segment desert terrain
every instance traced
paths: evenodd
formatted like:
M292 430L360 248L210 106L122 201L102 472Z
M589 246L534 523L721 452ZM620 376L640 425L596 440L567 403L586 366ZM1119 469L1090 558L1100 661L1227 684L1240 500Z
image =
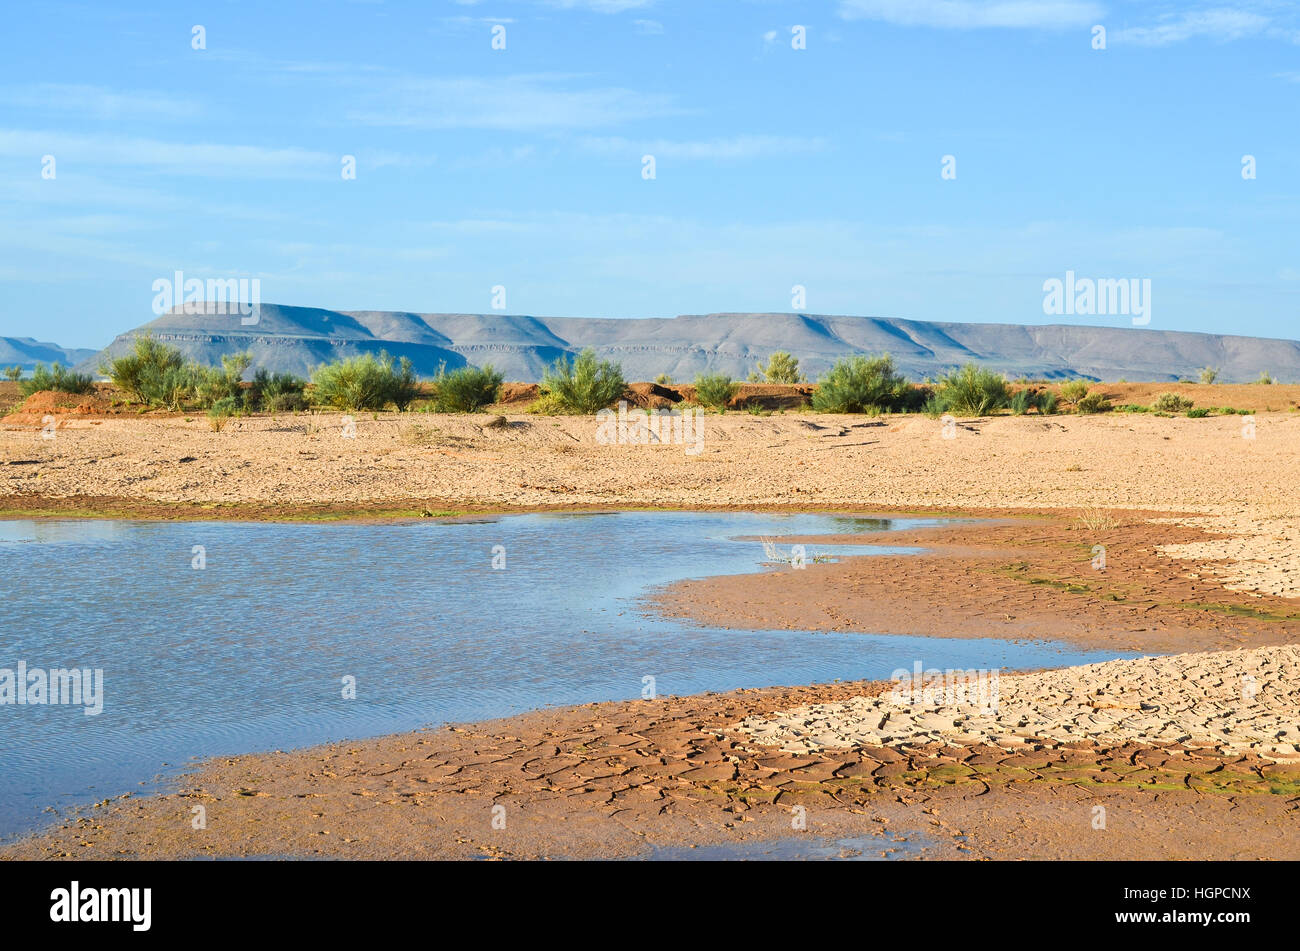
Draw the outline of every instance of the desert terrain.
M104 404L36 408L57 421L50 439L32 414L10 414L0 428L0 513L7 517L131 517L173 519L407 519L552 509L681 508L940 514L962 521L871 537L871 543L920 546L922 554L775 566L764 574L698 579L651 593L641 607L722 626L861 631L951 637L1044 638L1142 656L1106 665L1002 676L1003 716L981 720L954 703L881 719L883 683L805 685L576 707L307 750L208 761L161 795L118 799L78 812L0 852L0 856L93 858L228 855L543 857L644 854L646 849L790 837L793 808L804 807L807 831L831 838L873 831L885 856L912 840L930 857L1259 858L1300 856L1300 701L1293 688L1300 620L1299 386L1101 384L1116 403L1150 401L1157 392L1178 391L1204 405L1253 410L1253 416L1166 417L1144 414L998 416L944 424L921 415L845 416L736 410L705 416L699 453L678 445L602 445L594 417L530 415L507 403L482 414L356 413L351 437L342 413L236 417L216 432L202 416L121 413ZM223 818L197 839L187 816L197 803ZM503 835L489 825L494 805L512 818ZM834 539L788 538L812 551Z

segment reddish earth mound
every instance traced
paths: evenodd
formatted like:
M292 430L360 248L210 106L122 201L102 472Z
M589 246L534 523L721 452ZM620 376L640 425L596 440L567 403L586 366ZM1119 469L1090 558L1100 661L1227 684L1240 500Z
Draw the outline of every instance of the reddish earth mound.
M49 390L37 391L30 396L9 415L0 420L3 424L43 426L45 416L74 418L112 415L121 411L107 394L106 388L98 388L92 394L75 394Z

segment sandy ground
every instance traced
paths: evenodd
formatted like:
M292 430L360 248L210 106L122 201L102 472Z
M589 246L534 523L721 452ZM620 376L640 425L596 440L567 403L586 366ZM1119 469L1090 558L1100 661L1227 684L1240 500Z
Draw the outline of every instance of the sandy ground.
M697 588L689 610L713 611L720 624L760 609L771 626L803 624L810 610L823 615L817 626L916 634L923 621L955 636L1045 636L1150 651L1277 645L1295 641L1300 416L1279 412L1244 418L1011 417L943 424L923 417L708 416L698 455L679 445L601 445L595 419L510 415L498 426L487 416L360 415L350 439L338 414L234 420L215 433L203 417L79 419L65 413L50 440L30 426L0 429L0 511L9 514L134 514L172 518L394 516L540 507L714 507L1021 514L981 528L988 538L948 536L929 560L868 559L754 576L769 600L755 608L733 590ZM650 846L790 835L793 806L807 805L809 832L835 836L883 826L882 852L895 836L923 838L932 856L1258 858L1299 855L1295 768L1249 749L1196 747L1156 737L1039 738L1026 749L1005 749L994 730L975 744L863 745L796 754L753 743L730 728L803 707L875 696L882 686L859 683L541 711L507 721L205 764L177 793L111 803L2 851L8 857L250 855L521 857L641 854ZM1104 572L1090 567L1096 544L1107 546ZM191 828L195 805L207 807L207 829ZM506 807L507 829L491 827L496 805ZM896 581L905 587L895 599L881 596Z

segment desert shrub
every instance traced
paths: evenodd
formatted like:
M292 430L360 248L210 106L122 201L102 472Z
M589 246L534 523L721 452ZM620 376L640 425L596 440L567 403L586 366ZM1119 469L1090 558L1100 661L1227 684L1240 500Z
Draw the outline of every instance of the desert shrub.
M1061 385L1060 390L1060 397L1065 403L1076 404L1088 394L1091 385L1086 380L1071 380Z
M696 377L695 384L695 400L704 407L723 410L735 394L738 388L738 384L734 383L728 374L701 374Z
M1206 367L1199 370L1199 379L1202 384L1212 384L1217 380L1218 371L1216 368Z
M208 380L210 371L195 363L183 363L178 366L145 365L139 381L140 391L143 402L175 412L183 410L187 404L199 401L199 387Z
M1076 402L1076 411L1081 414L1094 414L1108 411L1113 408L1111 403L1103 394L1094 391L1088 393Z
M1209 410L1205 408L1189 409L1186 414L1188 418L1203 418L1209 415Z
M1139 413L1137 414L1147 413L1152 411L1152 407L1147 406L1140 404L1123 404L1115 408L1117 411L1127 413Z
M472 412L482 407L496 402L504 378L489 364L481 368L469 366L461 367L449 373L441 370L435 381L436 396L434 402L435 412Z
M221 368L204 368L195 387L196 401L203 407L213 407L219 404L232 406L234 411L257 408L257 393L246 394L242 384L244 374L252 363L252 354L246 352L223 356Z
M1153 406L1155 410L1168 413L1177 413L1189 410L1194 406L1193 401L1184 398L1174 393L1167 392L1159 395Z
M1001 375L970 362L940 379L933 403L942 412L949 412L969 416L986 415L1009 404L1010 394L1005 378Z
M668 385L672 383L671 375L665 373L661 373L655 378L654 382L659 385Z
M598 361L594 349L586 348L571 363L567 355L561 356L546 374L542 385L547 394L553 395L557 404L570 413L594 414L601 409L606 408L623 394L625 383L620 365L609 361Z
M1045 415L1055 415L1058 411L1058 401L1056 396L1052 391L1044 390L1037 395L1036 401L1036 407L1039 413Z
M554 416L552 415L562 415L568 412L565 406L557 395L550 393L544 393L526 408L526 412L530 414Z
M36 363L31 377L19 382L19 391L22 396L27 397L38 391L50 390L74 394L84 394L93 392L93 380L90 375L75 373L55 362L48 368L42 363Z
M19 365L13 365L5 368L4 375L9 381L14 382L18 381L22 377L23 371L23 367Z
M901 408L909 399L909 388L905 377L896 370L892 357L887 353L874 357L856 356L840 360L819 381L812 397L812 405L815 412L832 413L858 413L867 411L868 407L883 409Z
M749 376L752 382L763 382L775 384L791 384L803 382L804 378L799 369L799 360L786 351L777 351L771 355L766 366L761 363L757 363L755 372Z
M250 397L252 404L272 413L298 411L308 408L309 402L305 393L306 381L294 374L283 372L269 373L265 368L259 368L255 373L252 383Z
M418 392L418 384L410 360L404 357L397 363L383 350L376 356L372 354L340 360L320 366L313 375L316 397L319 402L342 409L379 411L391 403L401 412L411 404Z
M1258 378L1257 383L1266 385L1270 385L1274 383L1274 380L1270 373L1263 371Z
M1014 415L1024 415L1028 410L1034 406L1035 402L1032 392L1028 389L1021 389L1012 395L1009 404L1010 409Z
M170 370L178 370L184 366L184 358L180 351L148 336L135 338L132 350L123 356L111 359L100 367L100 372L109 377L115 386L137 402L149 402L144 391L146 377L155 384Z

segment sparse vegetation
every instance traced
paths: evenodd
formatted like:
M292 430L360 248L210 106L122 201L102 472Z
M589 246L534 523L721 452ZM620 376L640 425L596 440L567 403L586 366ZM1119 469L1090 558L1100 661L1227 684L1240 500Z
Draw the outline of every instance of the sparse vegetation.
M482 367L465 366L448 373L442 370L435 379L434 411L447 413L464 412L473 412L482 407L496 402L504 378L489 364Z
M418 385L409 359L404 357L398 362L382 350L377 357L372 354L337 361L319 367L313 375L316 398L320 403L348 410L382 410L391 403L400 411L405 411L418 393Z
M1060 386L1060 399L1068 404L1074 405L1088 395L1090 388L1089 382L1081 379L1068 381Z
M1210 411L1205 408L1189 409L1186 414L1188 418L1203 418L1208 416Z
M695 381L695 401L706 408L724 410L739 388L727 374L700 374Z
M1200 370L1199 376L1201 384L1212 384L1216 381L1219 371L1215 368L1205 367Z
M1109 400L1100 392L1090 391L1075 403L1076 411L1080 414L1094 414L1110 411L1113 407Z
M766 366L761 363L756 364L756 369L749 377L749 382L764 382L774 384L792 384L804 382L804 377L799 368L799 360L783 350L772 353Z
M1114 529L1118 524L1117 519L1110 513L1096 506L1082 509L1077 519L1084 528L1090 531L1100 531Z
M1275 382L1274 379L1268 371L1263 371L1256 382L1265 385L1271 385Z
M624 392L625 384L620 364L609 361L598 361L594 349L586 348L570 363L568 356L561 356L544 378L542 386L544 394L554 398L547 406L559 406L561 412L593 414L615 402Z
M12 382L18 381L24 372L22 366L18 365L13 365L5 368L4 373L5 378Z
M252 387L256 395L257 405L269 412L297 412L307 409L309 404L305 394L306 380L289 373L278 372L271 374L264 369L259 368L255 374Z
M812 398L812 407L816 412L831 413L855 413L866 412L870 406L877 410L905 408L910 395L910 389L904 376L896 370L892 357L887 353L874 357L856 356L838 361L819 382Z
M672 379L670 375L666 373L661 373L655 378L654 382L659 385L669 385L672 383Z
M1058 411L1058 401L1055 393L1048 390L1044 390L1038 394L1036 402L1038 412L1043 415L1055 415Z
M93 392L93 380L90 375L75 373L54 362L48 368L43 364L37 362L31 376L19 382L19 392L24 398L40 391L55 391L73 394L84 394Z
M936 393L927 405L927 411L935 415L946 412L967 416L984 416L1009 405L1011 396L1004 376L970 362L963 367L941 378Z
M1153 406L1156 411L1173 414L1186 411L1192 409L1194 402L1171 392L1166 392L1159 395Z
M145 403L154 403L150 396L160 396L161 382L169 372L182 370L184 359L180 351L148 336L135 338L132 351L120 357L111 359L100 367L101 372L110 378L114 385L135 401Z

